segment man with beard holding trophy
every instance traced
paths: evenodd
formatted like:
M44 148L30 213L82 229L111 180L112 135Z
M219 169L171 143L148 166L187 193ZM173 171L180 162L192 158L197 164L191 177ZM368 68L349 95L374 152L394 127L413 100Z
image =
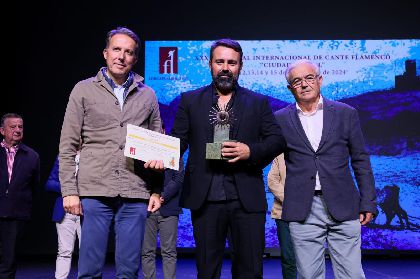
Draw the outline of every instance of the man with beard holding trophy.
M267 206L262 169L284 150L286 146L281 130L275 120L267 97L249 90L238 85L238 80L242 65L242 49L238 42L228 39L220 39L211 45L209 65L213 81L210 85L182 94L172 131L173 136L180 138L181 144L181 156L189 147L189 153L180 203L182 207L190 208L196 249L196 264L199 278L220 278L227 234L230 230L232 247L232 278L263 278L263 256L265 244L265 225Z

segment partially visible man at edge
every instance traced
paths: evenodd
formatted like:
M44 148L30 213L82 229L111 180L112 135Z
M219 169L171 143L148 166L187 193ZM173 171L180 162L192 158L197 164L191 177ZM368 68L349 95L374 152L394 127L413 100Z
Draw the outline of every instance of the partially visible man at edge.
M3 137L0 149L0 244L1 248L0 269L0 279L11 279L15 278L16 270L16 247L25 224L30 219L33 193L39 185L40 181L40 161L38 153L26 145L22 143L23 135L23 120L20 115L13 113L7 113L1 119L1 124L0 131Z
M124 156L124 152L127 124L131 124L158 132L162 128L157 98L153 90L142 83L143 78L131 70L137 61L140 45L139 37L128 28L119 27L107 33L106 46L102 52L107 66L100 69L96 76L77 83L71 93L67 107L62 128L60 143L60 181L62 186L63 204L66 212L78 215L83 214L82 234L79 257L79 278L101 278L107 249L107 243L112 221L114 221L116 278L137 278L140 265L143 235L147 212L154 212L160 208L160 194L163 183L163 161L150 161L144 164ZM82 140L78 178L74 177L75 159L80 136Z

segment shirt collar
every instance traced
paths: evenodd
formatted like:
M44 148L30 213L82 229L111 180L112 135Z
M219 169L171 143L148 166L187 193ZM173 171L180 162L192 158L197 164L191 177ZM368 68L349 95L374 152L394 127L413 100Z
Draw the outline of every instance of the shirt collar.
M303 112L301 108L300 107L296 101L296 108L298 112L298 114L301 114L307 116L313 115L320 110L324 109L323 108L323 98L321 94L318 103L316 107L316 110L312 112Z
M212 102L214 106L218 104L219 95L218 94L217 90L214 85L212 88ZM232 93L231 99L229 101L227 105L227 108L232 108L233 106L234 100L236 96L236 88Z
M3 139L1 143L0 144L3 148L5 148L8 152L12 151L17 152L17 151L19 148L19 144L18 144L14 146L8 147L4 139Z
M116 84L115 83L109 76L108 76L106 67L105 67L101 69L103 75L105 79L111 87L113 89L117 88L120 86ZM126 91L133 83L134 79L134 75L132 71L130 71L127 79L121 86L125 88Z

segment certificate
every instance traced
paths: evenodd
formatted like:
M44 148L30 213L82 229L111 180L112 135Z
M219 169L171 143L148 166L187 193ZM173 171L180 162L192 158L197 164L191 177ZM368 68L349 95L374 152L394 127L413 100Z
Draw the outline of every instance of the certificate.
M150 160L162 160L165 168L171 168L169 169L179 170L180 148L180 140L177 138L136 126L131 124L127 124L127 133L124 154L125 156L146 162Z

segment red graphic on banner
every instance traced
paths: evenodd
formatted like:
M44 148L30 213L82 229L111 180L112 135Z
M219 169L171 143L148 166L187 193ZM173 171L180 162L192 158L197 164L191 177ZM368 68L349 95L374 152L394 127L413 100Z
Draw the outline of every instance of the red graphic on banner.
M159 50L159 73L162 74L177 74L178 72L178 48L176 47L160 47Z

